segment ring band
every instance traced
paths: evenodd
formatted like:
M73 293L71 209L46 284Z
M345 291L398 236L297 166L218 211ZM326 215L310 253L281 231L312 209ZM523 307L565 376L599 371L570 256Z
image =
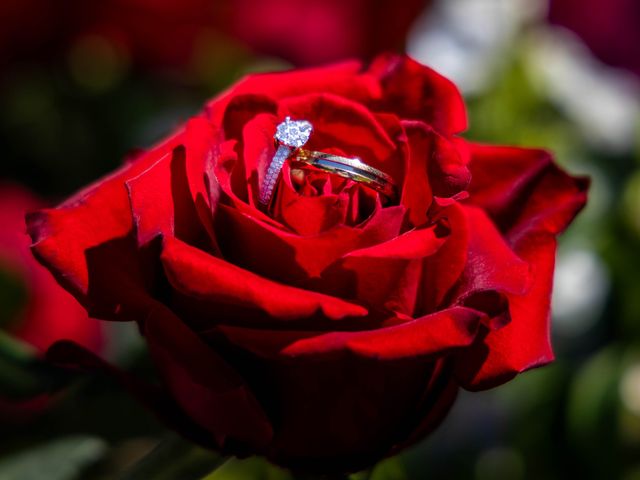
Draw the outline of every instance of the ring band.
M386 196L389 200L393 200L396 195L396 188L392 178L387 174L364 163L358 158L349 158L318 151L311 151L300 148L296 152L292 159L296 161L319 170L338 175L345 178L361 183L373 189Z
M286 160L290 158L309 167L344 177L365 185L386 196L390 201L396 197L396 187L391 177L385 173L366 164L358 158L349 158L322 152L306 150L302 148L307 142L313 130L312 124L304 120L292 120L289 116L284 121L278 125L274 137L278 148L263 178L258 200L261 205L268 208L273 196L279 176Z

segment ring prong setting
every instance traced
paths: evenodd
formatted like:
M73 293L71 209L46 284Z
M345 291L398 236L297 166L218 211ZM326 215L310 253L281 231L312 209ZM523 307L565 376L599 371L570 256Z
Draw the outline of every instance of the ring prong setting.
M284 122L281 122L277 127L274 138L281 144L294 148L299 148L305 145L308 141L314 128L311 123L305 120L291 120L291 118L287 116Z

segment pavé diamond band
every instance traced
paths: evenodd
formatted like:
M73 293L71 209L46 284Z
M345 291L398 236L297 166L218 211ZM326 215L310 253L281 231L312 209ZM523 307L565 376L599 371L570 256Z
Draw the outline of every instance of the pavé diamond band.
M396 188L391 177L383 172L367 165L358 158L348 158L322 152L306 150L302 148L308 141L313 130L312 124L305 120L292 120L288 116L284 121L278 125L274 137L278 147L274 156L263 178L262 184L259 195L259 203L265 207L269 205L275 191L276 185L284 164L287 159L291 158L304 167L309 167L344 177L366 185L383 194L390 199L394 199L396 194Z
M286 117L285 121L278 125L274 137L278 147L274 156L264 176L259 195L259 203L264 206L268 206L274 193L276 184L285 161L291 156L295 149L299 148L306 144L311 134L313 127L309 121L293 121L290 117Z

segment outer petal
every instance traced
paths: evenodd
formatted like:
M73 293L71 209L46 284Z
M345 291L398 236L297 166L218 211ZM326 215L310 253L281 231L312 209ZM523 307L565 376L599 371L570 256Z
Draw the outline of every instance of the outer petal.
M397 113L401 118L424 121L443 134L452 134L461 132L467 128L466 111L463 100L456 86L449 80L429 68L405 56L388 54L381 56L374 60L369 69L370 73L379 78L382 86L383 92L380 102L373 104L375 110L387 110Z
M269 458L290 467L328 471L354 470L366 467L406 440L419 422L425 421L415 439L436 425L452 402L456 389L449 372L441 368L442 357L438 353L450 352L472 340L480 314L463 307L418 320L403 331L402 325L369 332L336 332L322 335L310 332L265 331L224 326L212 333L211 342L218 342L232 353L228 360L243 368L243 373L274 419L275 433ZM407 347L400 351L399 343Z
M453 349L468 345L474 340L476 331L483 314L475 310L463 307L455 307L423 317L373 330L325 332L266 331L228 326L217 327L232 343L257 355L269 358L277 357L292 358L333 354L340 352L349 352L364 357L382 360L407 359L441 354Z
M209 329L214 322L227 322L232 318L240 322L251 322L266 316L266 320L299 320L311 317L317 317L337 320L347 317L360 317L367 314L367 310L363 307L329 296L280 284L260 277L225 261L211 256L176 239L166 237L161 257L169 282L178 292L186 297L185 302L192 312L189 318L197 318L199 322L209 320Z
M259 450L264 449L271 439L272 428L259 404L241 378L209 347L200 340L194 333L166 308L160 306L145 320L143 330L153 356L177 402L191 418L214 435L221 447L229 440L250 446Z
M27 227L33 241L32 252L54 275L58 281L89 309L91 315L101 318L132 318L133 310L144 312L149 305L142 287L148 280L138 264L136 242L133 236L133 221L125 182L137 175L156 162L174 148L183 136L179 132L164 143L79 193L57 208L40 211L27 216Z
M219 125L229 102L237 95L254 94L263 95L278 100L283 98L313 93L331 93L361 102L368 102L379 98L382 92L376 77L362 71L361 62L349 61L328 66L274 73L248 75L228 90L209 103L207 107L208 116L214 125Z
M529 265L518 256L505 241L493 223L482 210L474 207L466 206L464 210L470 235L469 239L466 265L456 288L455 303L464 303L470 301L475 295L487 292L496 292L500 294L523 294L531 284Z
M470 173L467 167L467 158L460 150L460 142L455 139L448 139L421 121L403 121L402 124L406 132L409 146L409 154L408 171L405 178L401 201L410 211L411 220L414 225L420 225L426 221L427 213L432 201L433 196L444 197L452 197L466 189L470 180Z
M464 388L471 390L480 390L493 387L508 381L518 373L548 363L554 359L550 341L550 305L556 245L554 238L548 234L531 238L525 247L520 250L521 257L531 264L534 274L534 280L531 289L524 295L507 295L511 322L502 328L485 333L472 348L456 355L456 376Z
M553 359L549 338L550 302L556 246L555 236L564 229L586 202L587 179L570 177L556 166L548 153L539 150L471 145L472 159L471 166L473 177L469 201L484 208L498 225L518 256L529 263L532 276L531 288L521 296L513 292L507 295L511 322L503 328L486 333L486 338L478 340L477 344L459 357L457 363L457 375L465 388L475 390L493 387L508 380L520 372L547 363Z
M547 232L554 235L561 233L585 204L589 179L582 177L571 177L556 166L550 154L542 150L470 144L472 181L469 188L470 202L486 210L511 243L517 243L518 239L534 231Z
M400 233L404 220L404 210L400 207L391 207L382 209L361 228L338 226L319 235L311 237L301 237L260 221L246 213L221 205L216 218L216 229L227 233L219 240L224 257L230 262L262 276L287 284L303 286L313 278L319 278L325 268L350 251L383 242L395 237Z
M126 181L139 246L145 245L159 235L171 235L207 248L215 247L215 235L212 224L212 209L209 202L209 195L206 189L205 174L209 162L214 155L212 143L213 132L208 122L200 118L189 121L177 147L163 156L154 164L137 176ZM208 234L209 244L203 240Z
M419 286L418 303L416 310L416 315L422 315L445 308L451 296L453 288L460 278L467 263L469 235L470 236L468 223L463 209L460 204L455 202L445 207L441 207L436 203L437 211L432 214L433 221L446 222L450 233L445 242L434 255L428 257L424 260L423 275L422 280Z

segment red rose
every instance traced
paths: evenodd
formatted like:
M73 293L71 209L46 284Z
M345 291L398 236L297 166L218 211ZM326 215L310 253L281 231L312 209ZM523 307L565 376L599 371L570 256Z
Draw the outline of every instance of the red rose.
M64 339L70 339L93 351L100 351L103 343L100 323L88 320L86 312L70 295L59 287L46 269L36 262L30 252L30 240L24 225L25 212L43 207L43 203L22 187L4 184L0 186L0 226L0 274L2 299L0 303L0 328L14 337L31 345L40 353L44 353L54 342ZM47 395L22 401L8 398L6 391L0 391L0 423L10 422L15 423L30 419L49 403Z
M366 68L355 62L321 68L247 77L207 105L205 111L161 144L54 209L42 211L27 218L35 254L88 309L92 317L137 321L175 404L161 403L162 414L190 437L230 453L260 453L281 464L305 469L336 470L361 468L420 439L437 425L452 403L459 387L475 390L498 385L522 371L553 360L549 339L549 300L557 236L586 202L587 181L565 175L545 151L471 144L456 136L467 127L464 105L455 85L431 70L405 57L383 56ZM256 208L259 185L274 151L273 136L277 124L287 115L312 122L315 129L308 148L359 157L393 177L401 190L399 201L383 207L378 195L360 184L320 173L310 175L298 186L285 168L271 216ZM98 361L67 345L51 351L54 357L96 365Z

